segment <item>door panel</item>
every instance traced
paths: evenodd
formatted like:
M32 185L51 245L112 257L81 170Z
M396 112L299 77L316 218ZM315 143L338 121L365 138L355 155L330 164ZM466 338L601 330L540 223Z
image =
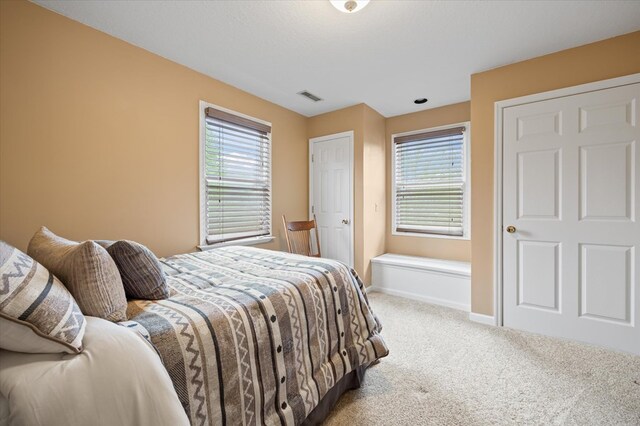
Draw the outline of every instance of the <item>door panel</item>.
M560 154L559 150L546 150L544 151L534 151L518 153L518 218L532 218L552 220L560 219L560 164L559 160Z
M622 142L624 143L595 145L580 148L580 172L581 220L599 219L614 220L632 220L632 213L635 195L632 190L635 172L634 155L635 142Z
M629 324L631 320L631 302L633 275L632 268L634 247L626 247L602 245L581 244L580 261L581 266L580 281L580 317L607 320Z
M574 339L640 354L640 325L637 318L640 307L640 286L636 271L640 270L640 265L636 251L640 241L640 226L636 219L640 181L637 171L640 158L636 145L640 137L638 103L640 96L640 83L509 107L503 110L503 290L504 326ZM508 224L516 229L512 234L506 231Z
M617 102L611 102L597 103L587 103L580 107L580 132L591 131L595 128L609 126L614 128L618 125L628 125L635 126L635 112L637 100L632 95Z
M352 137L340 135L311 141L312 161L310 165L312 180L312 213L316 215L318 225L321 249L323 257L339 260L353 267L353 249L351 215L352 179L351 169L352 165L351 152Z
M518 305L524 307L530 307L555 311L559 311L560 280L559 271L559 263L560 243L554 242L518 241Z

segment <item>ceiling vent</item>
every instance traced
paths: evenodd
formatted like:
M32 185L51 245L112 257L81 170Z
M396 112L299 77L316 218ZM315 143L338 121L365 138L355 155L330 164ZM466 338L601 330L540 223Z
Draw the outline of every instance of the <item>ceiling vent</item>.
M314 102L322 101L322 98L319 97L313 94L308 91L304 90L305 91L298 92L298 94Z

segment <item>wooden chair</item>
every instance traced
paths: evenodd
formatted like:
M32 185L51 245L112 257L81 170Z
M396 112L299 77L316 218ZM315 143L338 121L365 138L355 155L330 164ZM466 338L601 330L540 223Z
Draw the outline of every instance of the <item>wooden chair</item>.
M313 220L307 221L299 221L287 222L284 214L282 217L284 226L286 239L289 252L313 257L321 257L320 245L315 214ZM315 234L316 249L315 252L313 251L311 235L312 229Z

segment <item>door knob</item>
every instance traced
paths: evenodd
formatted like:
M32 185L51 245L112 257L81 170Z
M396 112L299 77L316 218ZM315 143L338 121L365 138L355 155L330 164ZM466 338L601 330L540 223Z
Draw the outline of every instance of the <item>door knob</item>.
M516 232L516 228L515 227L510 225L506 227L506 232L510 233L514 233Z
M348 219L344 219L343 218L342 223L346 225L347 224L349 224L349 220Z

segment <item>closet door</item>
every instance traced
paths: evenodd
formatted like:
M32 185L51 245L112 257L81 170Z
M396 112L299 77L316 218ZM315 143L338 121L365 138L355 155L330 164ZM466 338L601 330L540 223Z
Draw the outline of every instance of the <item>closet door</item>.
M639 263L640 228L638 221L640 181L638 170L640 159L638 144L640 137L638 103L640 99L640 83L504 108L503 115L503 309L505 326L597 344L640 354L640 325L638 319L640 307Z

